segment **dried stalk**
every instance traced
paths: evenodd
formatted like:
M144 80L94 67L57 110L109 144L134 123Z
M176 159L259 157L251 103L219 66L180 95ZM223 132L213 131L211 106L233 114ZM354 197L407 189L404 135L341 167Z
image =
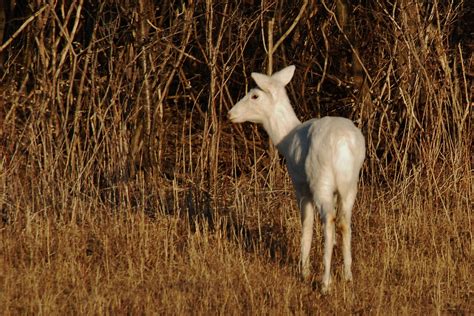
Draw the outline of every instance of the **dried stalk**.
M19 34L36 18L45 10L50 6L47 4L40 9L33 15L28 18L12 36L0 46L0 53L4 51Z

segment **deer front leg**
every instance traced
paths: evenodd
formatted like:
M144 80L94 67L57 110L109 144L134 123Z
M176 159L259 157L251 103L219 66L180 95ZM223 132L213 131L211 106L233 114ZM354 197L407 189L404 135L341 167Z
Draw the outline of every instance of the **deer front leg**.
M302 229L301 244L301 275L304 280L308 280L310 273L310 267L309 256L310 252L313 233L314 213L314 209L311 198L307 196L302 196L298 198L298 199L301 216Z

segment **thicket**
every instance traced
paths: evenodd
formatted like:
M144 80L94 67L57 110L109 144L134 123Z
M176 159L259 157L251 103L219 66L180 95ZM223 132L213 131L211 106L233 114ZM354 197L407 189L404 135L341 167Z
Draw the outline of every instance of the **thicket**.
M50 163L83 186L92 186L100 191L113 174L123 178L140 170L159 177L168 174L175 148L168 143L172 133L206 130L200 142L213 144L211 152L223 150L221 157L209 156L207 169L215 178L218 164L226 165L227 151L215 138L222 137L228 142L231 132L236 142L248 141L250 136L239 127L231 129L225 117L227 111L252 83L248 80L250 71L270 71L294 63L298 70L289 89L297 114L304 119L316 116L339 115L353 118L363 130L368 142L368 174L377 182L403 178L414 166L427 163L434 167L441 155L453 155L470 147L471 103L472 22L467 22L472 10L462 1L431 2L401 1L393 4L380 1L284 1L249 1L229 2L197 1L140 1L102 1L19 2L7 10L5 42L2 48L3 67L2 82L2 147L4 163L8 164L20 157L35 162L41 170ZM257 136L264 143L265 136L258 130Z

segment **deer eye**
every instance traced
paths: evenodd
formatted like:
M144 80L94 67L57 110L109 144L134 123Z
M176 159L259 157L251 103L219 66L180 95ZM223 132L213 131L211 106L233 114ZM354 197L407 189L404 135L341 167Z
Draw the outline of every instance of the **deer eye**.
M255 100L258 99L258 95L256 94L252 95L251 98Z

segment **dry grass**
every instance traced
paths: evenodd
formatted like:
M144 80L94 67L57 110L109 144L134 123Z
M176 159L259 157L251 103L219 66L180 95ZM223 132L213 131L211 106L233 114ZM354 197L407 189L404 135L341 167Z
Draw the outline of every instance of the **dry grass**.
M187 186L146 183L147 187L155 188L156 194L170 197L151 197L158 204L177 203L177 207L162 205L150 218L144 205L118 207L113 210L86 196L66 196L68 201L63 213L53 214L43 207L34 208L34 201L16 187L16 204L9 207L9 222L1 228L1 275L2 289L0 300L6 314L31 313L134 313L156 313L187 314L216 312L249 313L389 313L393 314L427 312L464 314L472 312L472 237L469 178L463 175L455 183L452 178L438 179L436 183L418 183L420 176L415 174L390 191L363 184L355 210L354 223L354 285L346 285L341 278L342 258L336 246L334 288L329 296L320 296L316 282L306 284L299 281L297 269L300 224L288 180L283 180L283 186L270 190L255 190L255 181L240 177L229 180L221 189L221 198L209 196L210 201L198 201ZM322 238L318 226L313 251L313 269L318 275L321 271ZM209 208L210 217L205 218L198 207ZM133 185L125 185L124 189L134 190ZM140 184L144 192L145 183Z
M247 3L215 5L205 0L185 6L170 0L160 7L149 1L121 5L110 0L99 7L47 7L24 27L28 35L17 35L6 50L0 102L0 305L4 314L433 314L474 314L472 198L472 56L460 26L470 7L411 2L419 11L389 7L357 5L353 18L361 20L354 34L341 36L342 27L335 22L330 1L324 7L310 1L300 21L272 58L279 66L295 62L299 70L289 92L300 118L327 114L349 116L358 122L367 138L368 152L353 216L354 284L342 282L342 256L337 245L333 263L334 285L330 295L320 296L318 278L321 273L322 240L320 223L316 223L312 254L313 282L303 283L298 276L300 222L293 191L283 163L273 153L264 132L249 125L233 126L224 118L227 110L247 87L246 75L268 61L262 47L269 17L275 17L275 43L300 13L300 6L285 8L285 1L271 1L255 10ZM344 68L348 57L359 53L370 78L356 91ZM372 28L372 41L356 34ZM348 49L346 39L358 42ZM460 36L458 43L450 38Z

